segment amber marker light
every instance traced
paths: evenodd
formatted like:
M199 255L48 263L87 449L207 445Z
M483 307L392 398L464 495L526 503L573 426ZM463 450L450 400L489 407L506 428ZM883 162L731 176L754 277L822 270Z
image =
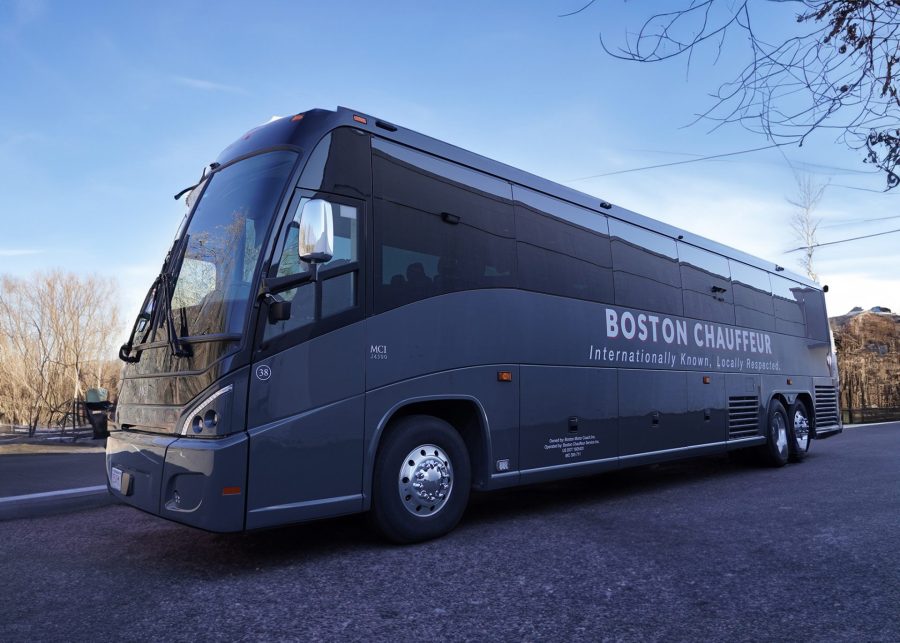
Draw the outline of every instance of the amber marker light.
M363 124L367 124L367 119L361 116L357 115L353 115L353 120L359 123Z
M498 381L503 382L512 382L512 373L509 371L498 371L497 377Z
M703 384L710 384L711 382L711 377L709 376L703 376L702 380L703 382Z
M304 116L303 112L292 117L292 122L294 122L302 120L304 117Z
M238 486L232 486L230 487L224 487L222 493L223 496L240 495L242 489Z

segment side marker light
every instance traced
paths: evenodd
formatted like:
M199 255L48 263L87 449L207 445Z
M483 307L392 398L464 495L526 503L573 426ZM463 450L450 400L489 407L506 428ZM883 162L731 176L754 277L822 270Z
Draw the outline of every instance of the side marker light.
M497 377L498 381L503 382L512 382L512 375L511 371L498 371Z
M232 486L230 487L224 487L222 493L223 496L240 495L242 489L238 486Z
M353 115L353 120L356 122L363 124L367 124L367 119L361 116L357 115Z

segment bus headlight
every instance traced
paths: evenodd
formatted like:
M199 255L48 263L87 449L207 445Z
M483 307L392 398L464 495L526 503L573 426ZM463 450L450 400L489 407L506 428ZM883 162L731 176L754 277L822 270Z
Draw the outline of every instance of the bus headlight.
M187 413L182 423L180 432L181 436L205 437L214 437L225 434L219 428L225 424L219 420L223 417L228 417L231 403L232 384L224 388L217 391L203 400L200 404Z

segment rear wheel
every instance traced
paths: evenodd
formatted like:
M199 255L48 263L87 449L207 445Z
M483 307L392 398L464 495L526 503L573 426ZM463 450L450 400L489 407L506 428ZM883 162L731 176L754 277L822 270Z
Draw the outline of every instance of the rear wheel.
M787 412L779 400L773 399L769 405L767 415L767 443L761 447L759 452L764 463L770 466L777 467L783 466L787 463L789 455L789 428Z
M383 535L394 542L405 543L419 542L446 534L456 526L467 505L471 477L468 453L464 442L456 430L446 422L431 416L417 415L403 418L393 425L378 451L374 472L372 517L376 526Z
M791 461L796 462L802 461L809 449L811 435L809 413L804 402L798 399L791 405L789 413L791 421L791 429L789 433L789 452Z

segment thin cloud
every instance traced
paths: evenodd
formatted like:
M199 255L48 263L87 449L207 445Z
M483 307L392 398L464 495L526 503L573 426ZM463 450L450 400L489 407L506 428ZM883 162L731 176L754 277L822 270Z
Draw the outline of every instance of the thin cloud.
M43 250L31 249L4 249L0 248L0 257L12 257L25 256L39 254L43 252Z
M35 144L40 144L46 142L47 138L37 133L27 132L21 132L5 137L0 137L0 154L9 154L17 152L20 148Z
M245 94L246 92L243 88L217 83L210 81L187 77L177 76L172 79L178 84L203 91L234 93Z
M11 25L13 30L17 31L31 23L36 21L42 17L46 12L46 4L41 0L14 0L11 4Z

